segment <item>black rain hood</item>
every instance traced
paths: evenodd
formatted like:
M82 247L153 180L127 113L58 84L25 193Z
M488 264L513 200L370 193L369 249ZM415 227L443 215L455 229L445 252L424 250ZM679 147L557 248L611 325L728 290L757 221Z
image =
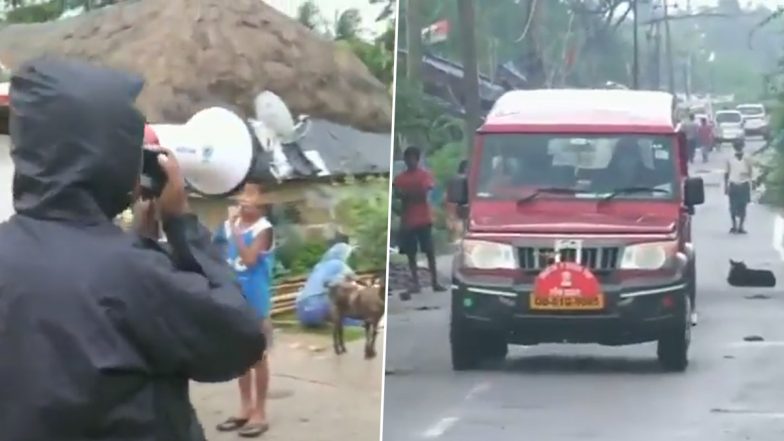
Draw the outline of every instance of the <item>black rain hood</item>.
M27 62L14 72L10 84L10 135L13 148L11 154L15 169L13 184L14 207L17 213L35 218L87 222L97 222L113 218L127 208L133 200L131 194L140 173L145 120L134 104L144 85L144 80L138 76L82 62L52 57L42 57Z

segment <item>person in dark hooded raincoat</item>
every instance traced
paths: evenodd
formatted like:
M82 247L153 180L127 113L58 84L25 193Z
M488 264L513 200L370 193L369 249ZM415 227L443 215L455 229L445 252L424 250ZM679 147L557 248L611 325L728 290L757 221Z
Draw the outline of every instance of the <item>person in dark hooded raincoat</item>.
M145 120L133 105L144 84L139 77L79 62L47 57L35 59L21 66L12 76L10 90L10 131L14 166L13 197L16 214L0 226L0 439L11 441L192 441L205 439L188 396L189 380L208 382L228 381L241 375L260 359L266 346L263 333L219 251L211 249L211 235L188 210L183 182L174 158L162 163L170 180L156 204L170 248L163 251L153 239L125 233L111 221L134 201L141 164Z

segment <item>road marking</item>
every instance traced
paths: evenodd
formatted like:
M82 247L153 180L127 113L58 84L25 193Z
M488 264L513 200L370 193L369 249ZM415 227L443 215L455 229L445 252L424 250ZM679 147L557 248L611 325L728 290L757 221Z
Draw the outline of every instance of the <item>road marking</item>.
M445 433L455 424L461 419L458 417L450 416L442 418L432 425L422 433L422 437L428 439L432 439L441 437ZM462 402L466 402L473 399L478 395L490 389L491 383L486 381L485 382L481 382L473 386L465 396Z
M773 237L773 247L775 251L779 254L780 259L784 261L784 218L780 215L776 215L774 220Z
M469 391L464 400L471 400L479 394L486 391L490 388L490 382L483 382L476 385Z
M778 412L756 411L740 409L712 409L711 413L723 415L730 415L738 417L755 417L759 418L780 419L784 419L784 412Z
M743 341L741 342L734 342L730 344L730 347L742 348L757 347L784 347L784 341L751 341L747 342Z
M455 417L445 417L440 420L423 432L422 437L429 439L439 438L450 429L453 425L459 421L459 418Z

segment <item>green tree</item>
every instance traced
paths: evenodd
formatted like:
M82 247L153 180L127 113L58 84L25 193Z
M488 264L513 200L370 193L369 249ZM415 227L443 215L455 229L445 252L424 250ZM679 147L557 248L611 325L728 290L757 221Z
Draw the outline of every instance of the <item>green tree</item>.
M297 12L297 21L310 29L315 31L320 25L322 21L321 12L314 0L308 0L299 5Z
M347 40L353 40L358 38L362 23L361 15L358 9L354 8L350 8L340 13L335 21L334 30L334 37L336 41Z

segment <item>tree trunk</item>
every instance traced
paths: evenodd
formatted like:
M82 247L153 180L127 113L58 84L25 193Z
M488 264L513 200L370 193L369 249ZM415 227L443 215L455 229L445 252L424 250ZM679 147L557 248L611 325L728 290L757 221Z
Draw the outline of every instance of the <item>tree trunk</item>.
M420 89L421 85L422 47L422 41L421 37L422 27L421 7L420 0L407 0L406 9L407 48L408 54L406 61L406 77L413 87Z
M546 2L542 0L530 0L522 3L525 11L526 25L529 25L525 37L522 42L522 61L525 68L525 72L530 88L540 88L544 87L547 81L547 75L545 66L540 49L541 21Z
M475 131L479 127L481 113L479 93L478 68L478 63L476 51L475 20L474 0L458 0L461 35L461 46L464 70L463 85L463 92L466 115L466 134L467 150L472 149Z
M673 52L670 27L670 19L668 7L666 0L663 4L665 33L665 45L666 45L668 77L668 89L670 93L675 93L675 78Z

